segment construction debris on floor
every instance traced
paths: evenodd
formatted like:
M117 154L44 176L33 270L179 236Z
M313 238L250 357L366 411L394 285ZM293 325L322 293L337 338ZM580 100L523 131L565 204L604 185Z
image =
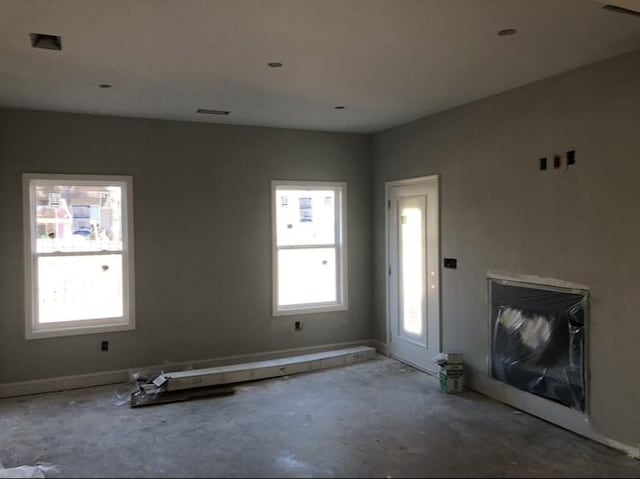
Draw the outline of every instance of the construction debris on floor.
M35 479L48 477L48 474L56 473L59 472L56 466L48 464L38 464L34 466L25 466L27 465L11 468L4 468L2 463L0 461L0 479Z
M206 397L232 394L236 391L230 384L266 379L285 376L352 364L375 357L375 348L362 346L356 347L261 361L215 367L169 372L161 372L139 371L132 374L134 386L129 403L132 408L137 407L195 399Z
M515 409L469 390L454 395L441 392L437 379L394 360L378 356L372 360L314 373L236 385L237 393L208 400L187 401L155 407L133 409L114 405L115 385L0 400L0 459L7 465L55 463L65 477L541 477L640 477L640 462L612 449L581 437L525 413L514 414Z

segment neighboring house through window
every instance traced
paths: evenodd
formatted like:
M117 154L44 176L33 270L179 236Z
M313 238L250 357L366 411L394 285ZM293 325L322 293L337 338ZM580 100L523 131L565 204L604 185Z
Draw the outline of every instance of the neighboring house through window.
M346 231L346 183L290 181L273 180L272 185L273 270L273 312L275 316L292 314L347 310Z
M132 178L128 176L103 176L36 174L24 174L24 181L26 329L26 339L114 331L134 329L134 284L132 190Z

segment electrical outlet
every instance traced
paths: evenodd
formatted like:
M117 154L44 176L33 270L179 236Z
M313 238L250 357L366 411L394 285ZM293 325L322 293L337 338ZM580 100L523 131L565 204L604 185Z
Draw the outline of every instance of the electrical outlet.
M539 167L540 170L543 171L547 169L547 158L545 157L539 159L540 166Z
M101 344L101 351L109 351L109 341L102 341Z
M297 331L302 330L303 328L303 322L301 321L295 321L294 325L294 329Z

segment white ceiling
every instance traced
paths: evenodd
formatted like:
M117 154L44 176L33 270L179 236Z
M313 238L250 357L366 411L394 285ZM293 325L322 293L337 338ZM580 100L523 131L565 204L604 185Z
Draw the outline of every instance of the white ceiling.
M589 0L0 0L0 106L114 115L351 132L374 132L605 58L640 48L640 18L603 10L600 3ZM33 49L28 38L32 32L62 35L63 51ZM215 117L195 114L197 108L231 110L229 117ZM497 30L517 27L519 34L508 37L496 36ZM266 66L271 61L281 61L285 67L276 69ZM100 83L112 83L112 89L98 89ZM334 110L335 105L346 105L345 110Z

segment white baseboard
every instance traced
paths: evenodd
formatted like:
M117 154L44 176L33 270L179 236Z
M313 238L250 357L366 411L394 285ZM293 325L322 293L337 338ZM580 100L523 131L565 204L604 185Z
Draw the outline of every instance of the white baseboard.
M582 414L541 398L524 393L502 384L497 387L495 382L492 386L481 381L481 384L472 384L467 388L521 410L527 413L540 418L558 426L622 452L633 458L640 460L640 447L634 447L604 436L596 432L588 419ZM369 345L376 349L378 353L382 354L405 363L432 376L438 376L432 372L393 356L390 352L387 344L376 340L371 340Z
M287 349L259 353L255 353L192 361L179 362L94 373L0 384L0 399L12 397L90 387L129 382L131 372L138 370L149 370L177 371L187 368L206 368L248 362L260 361L304 354L309 354L331 350L363 346L370 346L375 347L370 340L356 341Z
M487 378L477 378L468 385L470 389L492 398L582 436L620 451L635 459L640 459L640 449L602 435L597 431L588 414L574 410L546 399L523 391L503 383Z
M122 383L128 382L132 371L150 369L161 369L165 371L175 371L187 368L201 368L227 365L239 363L275 359L291 356L359 346L370 346L375 348L378 353L390 356L387 344L376 340L362 340L356 341L288 349L192 361L181 362L127 369L27 381L0 384L0 399L12 397ZM544 408L535 407L530 401L526 404L484 385L475 385L470 388L482 394L489 396L583 436L620 451L635 459L640 459L640 448L631 446L601 435L595 432L586 421L567 421L566 417L562 419L550 413L547 403Z
M0 399L4 398L59 391L63 390L83 388L97 386L127 382L129 377L129 370L118 370L104 372L44 379L20 382L8 383L0 384Z
M386 356L389 356L389 349L387 344L383 342L376 340L370 340L369 343L370 346L375 348L377 352Z
M622 452L626 454L633 459L640 460L640 448L627 445L616 440L603 436L599 435L598 433L592 432L589 436L585 436L595 441L612 448Z

